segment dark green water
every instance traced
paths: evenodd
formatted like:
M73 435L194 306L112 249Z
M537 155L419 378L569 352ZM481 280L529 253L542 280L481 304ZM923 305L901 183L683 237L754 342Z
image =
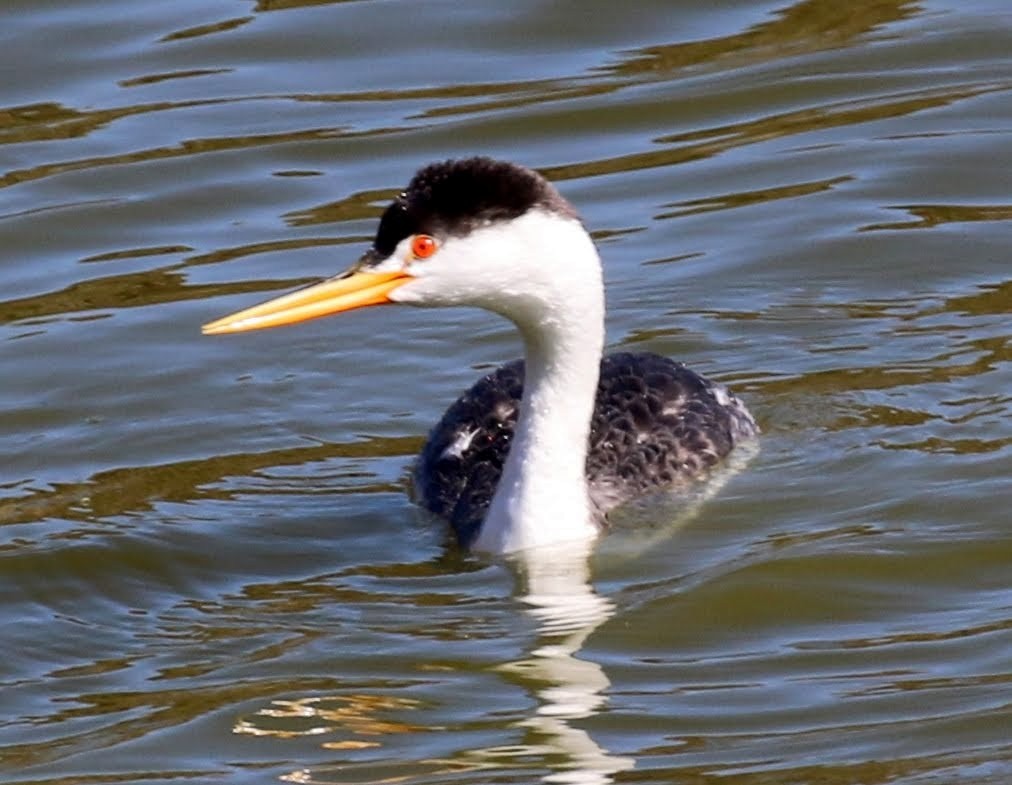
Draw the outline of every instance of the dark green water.
M1007 0L602 3L322 2L318 0L134 2L7 0L0 9L0 623L0 781L22 785L128 783L582 783L1003 785L1012 781L1012 14ZM230 338L201 337L199 324L345 266L362 251L382 206L423 162L480 151L542 168L579 209L600 243L609 290L609 346L664 352L736 387L764 426L761 453L682 526L613 534L591 557L557 561L555 571L458 555L405 498L406 473L428 427L481 369L516 356L520 346L508 324L482 312L375 309L293 328Z

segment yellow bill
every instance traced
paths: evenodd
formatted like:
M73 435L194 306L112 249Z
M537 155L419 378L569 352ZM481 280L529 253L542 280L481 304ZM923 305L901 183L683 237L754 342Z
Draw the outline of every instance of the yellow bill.
M238 312L204 325L201 330L205 334L233 333L292 324L352 309L389 302L388 293L412 279L410 275L402 271L378 273L374 272L357 271L336 277Z

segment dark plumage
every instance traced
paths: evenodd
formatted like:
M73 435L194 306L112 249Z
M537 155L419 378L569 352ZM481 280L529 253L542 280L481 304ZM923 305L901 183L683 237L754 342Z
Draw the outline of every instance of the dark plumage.
M586 470L588 485L599 523L612 508L635 497L684 485L702 478L740 442L759 432L753 417L735 396L724 388L669 359L651 353L616 353L603 358L590 434ZM482 378L448 409L430 434L415 470L415 492L420 504L450 522L461 544L467 546L476 536L496 488L510 447L524 384L524 360L514 360Z
M384 211L369 257L377 263L389 256L403 238L419 233L441 237L466 235L477 227L497 221L506 221L517 217L536 207L572 217L576 215L575 210L550 184L534 171L509 163L481 157L432 163L417 172L407 187Z

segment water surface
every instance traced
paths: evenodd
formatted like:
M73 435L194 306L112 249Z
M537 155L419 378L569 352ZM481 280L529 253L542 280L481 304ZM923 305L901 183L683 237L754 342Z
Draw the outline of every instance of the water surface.
M300 782L867 783L1006 783L1012 780L1012 539L1010 535L1012 239L1012 15L1003 0L916 2L557 3L329 2L47 2L10 0L3 6L0 99L0 452L0 615L8 641L0 674L0 778L9 783ZM412 456L447 403L485 369L519 353L513 329L488 313L385 308L238 338L202 338L199 324L344 267L364 249L383 205L424 162L478 152L540 167L578 208L600 244L609 292L608 346L665 353L736 387L765 429L760 454L683 523L614 534L593 552L522 565L459 554L404 494Z

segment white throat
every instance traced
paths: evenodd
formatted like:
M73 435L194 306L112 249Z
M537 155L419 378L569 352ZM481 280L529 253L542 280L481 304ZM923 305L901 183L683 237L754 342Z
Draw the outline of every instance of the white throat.
M525 380L517 427L503 473L474 546L478 550L505 553L570 541L588 541L597 535L586 479L586 463L590 425L595 402L604 337L604 297L599 257L590 238L578 221L534 214L528 228L538 234L537 241L527 246L528 257L515 259L516 268L528 268L514 294L507 285L493 303L484 304L515 322L523 337L526 363Z

